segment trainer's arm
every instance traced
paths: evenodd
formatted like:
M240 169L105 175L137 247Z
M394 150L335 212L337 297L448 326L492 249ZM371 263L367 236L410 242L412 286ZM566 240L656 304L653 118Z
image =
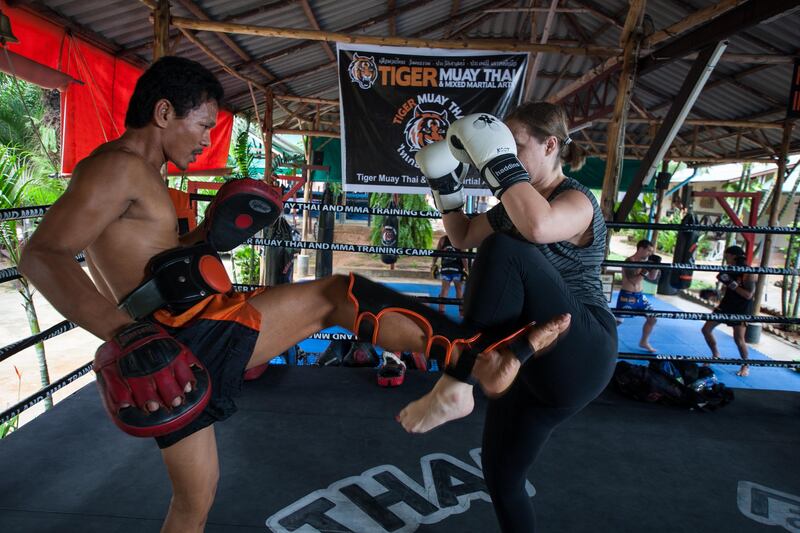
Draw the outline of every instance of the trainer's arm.
M577 244L592 222L593 209L589 200L582 192L575 190L565 191L550 203L528 182L522 182L513 185L504 193L501 200L509 217L522 236L531 242L543 244L566 241Z
M21 272L63 316L104 340L109 340L114 332L131 321L130 317L102 295L75 259L76 255L90 245L106 227L121 216L138 195L130 177L152 170L140 168L146 164L133 157L100 155L84 161L76 167L67 190L48 211L37 229L23 248L18 267Z

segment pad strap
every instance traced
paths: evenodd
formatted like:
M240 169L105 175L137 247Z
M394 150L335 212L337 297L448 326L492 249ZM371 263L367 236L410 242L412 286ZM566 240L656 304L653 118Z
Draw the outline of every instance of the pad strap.
M173 311L179 312L188 308L209 295L219 293L227 293L232 289L232 285L222 262L214 249L205 242L189 247L180 247L165 251L153 257L148 264L149 278L122 300L118 307L137 320L147 316L159 309L166 307Z
M485 351L498 350L505 348L511 351L514 356L520 361L522 366L532 357L536 354L536 350L531 345L528 341L527 335L530 330L536 323L531 321L531 323L502 339L487 347Z
M362 341L378 344L379 329L382 318L393 313L401 314L413 320L425 332L427 340L425 353L427 357L442 357L447 367L453 347L459 344L467 345L477 340L482 335L463 325L453 321L413 298L397 292L385 286L351 272L348 290L348 297L355 307L355 320L352 330Z
M457 380L475 386L477 381L472 375L472 370L476 361L478 353L473 347L466 347L459 355L454 365L449 365L445 366L443 372Z

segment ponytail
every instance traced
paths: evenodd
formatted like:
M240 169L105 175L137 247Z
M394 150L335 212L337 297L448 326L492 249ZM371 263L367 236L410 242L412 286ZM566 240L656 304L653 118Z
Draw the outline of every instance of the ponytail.
M571 139L570 142L563 146L561 150L561 158L562 162L570 167L570 171L574 172L580 170L584 165L586 160L587 152Z

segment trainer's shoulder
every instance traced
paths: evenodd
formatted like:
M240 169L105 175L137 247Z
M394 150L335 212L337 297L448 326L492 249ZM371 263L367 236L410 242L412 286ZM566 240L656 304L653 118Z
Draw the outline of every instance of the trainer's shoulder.
M138 187L146 180L152 179L152 175L157 175L156 170L140 156L128 150L119 148L100 148L78 163L72 173L71 184L76 186L81 184L88 185L101 185L105 187L112 183L114 188L125 190Z

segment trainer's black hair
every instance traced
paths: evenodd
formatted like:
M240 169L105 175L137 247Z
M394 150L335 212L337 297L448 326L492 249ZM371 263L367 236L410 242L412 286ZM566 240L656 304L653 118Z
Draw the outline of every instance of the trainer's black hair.
M641 249L649 247L654 247L653 243L649 240L645 239L643 239L637 242L637 249Z
M209 70L196 61L175 56L164 56L152 64L142 75L137 82L126 113L125 126L129 128L142 128L151 122L155 103L161 99L167 99L173 106L178 117L184 117L193 109L212 99L219 103L223 100L224 91L219 81Z

